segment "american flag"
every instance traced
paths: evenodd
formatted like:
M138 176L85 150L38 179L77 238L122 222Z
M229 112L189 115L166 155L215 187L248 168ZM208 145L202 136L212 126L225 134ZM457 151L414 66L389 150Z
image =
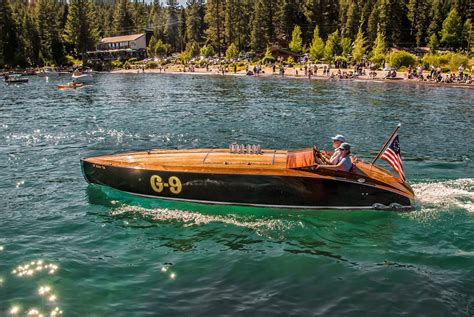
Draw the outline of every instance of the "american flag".
M385 150L381 156L381 158L385 159L394 169L399 175L402 181L406 182L406 178L403 169L400 146L399 141L398 134L396 134L394 138L392 140L390 144Z

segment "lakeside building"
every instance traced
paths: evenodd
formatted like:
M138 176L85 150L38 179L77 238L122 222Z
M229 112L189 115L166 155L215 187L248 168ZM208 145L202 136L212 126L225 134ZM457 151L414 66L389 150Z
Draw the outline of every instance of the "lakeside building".
M125 60L131 58L141 59L146 58L146 49L152 34L147 29L144 33L111 37L107 37L100 40L96 47L96 51L88 51L86 54L86 60L104 61L117 60Z

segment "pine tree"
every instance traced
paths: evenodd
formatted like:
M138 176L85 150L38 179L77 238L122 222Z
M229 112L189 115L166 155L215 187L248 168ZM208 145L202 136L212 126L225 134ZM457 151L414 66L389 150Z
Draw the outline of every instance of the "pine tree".
M426 12L428 11L428 7L427 0L409 0L407 5L408 11L407 16L411 24L411 35L415 36L417 46L421 46L423 39L424 41L427 22L427 17Z
M438 38L436 34L437 33L433 33L430 37L429 39L428 46L430 48L430 52L433 54L435 54L437 51L439 47L439 43Z
M431 41L433 33L434 35L438 34L441 28L443 20L442 19L442 0L433 0L433 2L430 11L430 23L428 29L428 35Z
M332 33L329 35L324 48L324 57L329 61L334 61L335 55L336 55L341 52L340 51L340 47L339 45L340 41L339 37L339 33L336 29L336 31Z
M254 16L252 25L252 29L251 40L252 48L257 51L261 51L269 44L274 44L276 41L276 36L277 24L278 20L277 11L276 5L274 0L255 0L254 12Z
M147 47L147 56L150 57L155 56L155 47L157 42L155 36L153 35L150 39L150 40Z
M213 57L215 54L213 47L210 45L205 45L201 47L200 51L200 55L206 57Z
M457 8L453 8L443 22L442 26L442 30L440 32L441 39L440 41L442 44L451 48L459 48L462 44L462 32L463 26L460 18L456 9Z
M236 41L235 41L239 51L250 48L251 37L252 29L253 7L254 7L253 2L255 0L238 0L237 18L236 19L237 28Z
M305 0L275 0L276 7L275 24L275 30L276 38L280 43L280 45L285 46L290 42L293 29L295 25L306 25L307 21L303 11L304 3ZM307 30L302 29L302 33L303 43L308 34Z
M235 44L233 43L231 43L227 49L226 52L226 58L230 60L230 59L234 59L238 57L238 50Z
M38 58L40 46L39 43L39 36L38 31L35 24L34 18L34 14L30 8L27 8L25 13L23 14L21 27L22 31L21 40L21 47L23 51L23 54L26 65L31 66L35 66L39 64Z
M313 39L310 48L310 56L313 61L316 61L324 56L324 51L325 45L323 39L320 37L319 32L319 28L316 24L316 26L313 33Z
M200 51L199 45L196 41L192 40L186 44L186 51L191 58L196 57L199 55Z
M472 47L471 46L470 38L472 33L472 24L471 19L466 19L465 24L464 22L463 33L462 37L464 44L463 42L463 47L465 47L469 52Z
M166 18L165 13L163 8L159 2L153 4L152 11L151 9L149 20L149 24L153 25L154 29L154 36L157 41L160 40L164 41L165 39L166 27Z
M134 30L133 17L130 11L129 4L128 0L117 0L115 3L115 8L113 18L112 33L115 35L124 35L132 33Z
M160 39L159 38L156 42L154 49L154 55L161 58L165 56L169 53L171 49L170 45L165 43Z
M264 21L264 5L262 0L255 0L254 15L252 26L251 41L251 45L253 49L257 52L262 52L265 48L269 41L267 29L267 25Z
M202 30L201 20L199 14L200 9L198 0L187 0L186 19L186 40L189 41L193 40L199 43L202 40L201 35L201 28Z
M7 3L6 0L0 0L0 67L4 65L5 64L4 51L4 46L6 31L6 27L5 23L6 19L6 7Z
M338 25L337 21L339 21L339 2L334 0L306 0L304 8L305 15L309 24L309 28L313 28L317 25L321 26L320 30L322 37L326 37L337 29Z
M179 30L178 23L179 25L178 14L178 4L177 0L167 0L167 17L166 38L168 43L170 44L173 51L177 51L180 49L179 44Z
M95 11L91 0L70 0L69 9L64 34L65 41L73 45L77 53L82 54L94 47L98 39L98 30L95 24Z
M386 50L387 52L386 45L386 41L384 33L382 33L381 28L380 26L378 31L376 39L375 39L373 48L370 55L371 55L371 61L379 66L385 58Z
M341 48L342 52L341 54L342 56L347 58L350 53L351 53L352 47L352 43L351 39L347 37L343 37L342 39L341 37Z
M365 54L367 49L365 45L366 41L364 34L361 27L360 26L354 42L353 55L353 60L357 63L363 60Z
M343 36L346 36L350 38L353 38L357 32L360 17L359 8L355 0L351 0L347 9L347 12L345 16L345 23L343 26Z
M185 49L187 47L186 36L186 14L185 9L182 7L178 9L179 13L178 24L178 40L177 38L178 44L178 49L181 50ZM192 41L193 43L196 41ZM199 47L198 50L199 52Z
M4 0L0 0L0 32L0 66L5 64L9 65L14 66L16 65L15 52L18 47L18 37L15 26L15 22L12 17L12 10L11 5L8 1Z
M142 33L143 31L147 26L148 9L147 5L143 2L136 0L135 0L131 8L131 11L134 29L134 33Z
M303 48L303 46L302 35L300 26L296 25L293 30L292 35L292 39L289 45L290 50L294 52L301 52Z
M223 53L224 43L224 35L225 5L225 0L207 0L205 15L204 19L207 26L205 33L207 41L216 49L219 55Z
M61 57L63 57L64 53L62 49L62 43L60 37L60 30L56 12L57 8L52 0L40 0L35 3L36 9L35 13L36 27L39 33L40 48L39 53L39 59L41 64L46 65L52 64L60 62Z
M322 18L322 11L320 5L319 0L305 0L304 7L304 14L307 20L308 26L311 29L315 28L318 24L323 24L324 22ZM323 36L327 34L322 32ZM318 29L319 31L319 26Z
M238 11L237 3L238 5L237 0L227 0L225 5L224 22L225 43L233 43L236 41L237 29L237 9Z

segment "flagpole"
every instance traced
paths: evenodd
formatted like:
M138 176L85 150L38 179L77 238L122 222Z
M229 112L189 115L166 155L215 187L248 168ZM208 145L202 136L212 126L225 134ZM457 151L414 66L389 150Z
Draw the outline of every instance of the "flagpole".
M377 155L371 163L371 165L375 165L374 164L379 158L383 152L386 148L387 146L401 126L401 123L398 123L396 127L394 129L390 136L387 140L384 145L378 153Z

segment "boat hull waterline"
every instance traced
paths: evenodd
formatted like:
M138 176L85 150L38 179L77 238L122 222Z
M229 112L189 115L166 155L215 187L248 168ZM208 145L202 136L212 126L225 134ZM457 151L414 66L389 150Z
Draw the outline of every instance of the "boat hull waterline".
M265 170L260 167L240 169L226 163L226 168L218 168L214 166L209 168L167 166L159 165L151 168L141 163L131 166L98 157L81 159L83 174L88 182L109 187L140 196L212 204L237 205L297 209L385 209L406 210L412 207L414 196L408 185L392 187L374 179L352 173L349 177L345 177L346 172L332 172L326 173L313 169L297 170Z

